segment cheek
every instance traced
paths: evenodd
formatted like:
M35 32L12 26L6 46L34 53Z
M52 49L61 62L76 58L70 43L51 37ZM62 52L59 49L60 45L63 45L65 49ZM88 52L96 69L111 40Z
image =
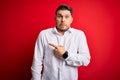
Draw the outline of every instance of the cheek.
M68 26L69 25L73 22L69 20L70 21L67 21Z
M56 22L59 23L62 21L60 19L56 19Z
M60 22L60 21L56 21L56 22L59 26Z
M57 25L58 24L61 24L61 20L56 20Z
M57 18L55 18L55 21L57 22L61 21Z
M73 20L72 18L70 21L70 25L73 21Z

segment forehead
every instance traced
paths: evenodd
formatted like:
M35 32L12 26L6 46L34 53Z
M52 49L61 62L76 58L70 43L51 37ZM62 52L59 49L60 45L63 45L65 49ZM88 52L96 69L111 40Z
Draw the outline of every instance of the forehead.
M70 11L66 10L59 10L57 13L57 15L71 15Z

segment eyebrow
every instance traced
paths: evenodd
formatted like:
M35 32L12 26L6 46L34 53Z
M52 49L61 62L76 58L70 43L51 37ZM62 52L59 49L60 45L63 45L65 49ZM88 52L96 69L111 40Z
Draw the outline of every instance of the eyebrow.
M58 13L57 15L64 16L62 14ZM65 14L65 16L70 16L70 14Z

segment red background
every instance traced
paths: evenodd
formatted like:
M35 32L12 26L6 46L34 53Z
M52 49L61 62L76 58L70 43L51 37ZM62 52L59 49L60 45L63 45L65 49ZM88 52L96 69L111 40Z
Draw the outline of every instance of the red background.
M55 26L54 15L55 17L55 10L60 3L69 4L73 9L73 14L74 20L72 26L75 28L83 30L85 32L90 50L91 54L91 63L86 67L79 67L79 80L119 80L120 78L120 53L119 49L120 45L119 39L120 9L120 1L118 0L42 0L2 0L4 1L0 1L0 80L30 80L31 76L31 71L30 69L32 62L34 47L35 42L40 31L47 28Z

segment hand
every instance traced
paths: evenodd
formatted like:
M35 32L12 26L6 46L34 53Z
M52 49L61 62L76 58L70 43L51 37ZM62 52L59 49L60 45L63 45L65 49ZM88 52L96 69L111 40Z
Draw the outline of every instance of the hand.
M62 57L65 52L66 51L64 46L52 44L53 43L48 43L49 45L55 48L54 51L55 55L56 55L60 57Z

